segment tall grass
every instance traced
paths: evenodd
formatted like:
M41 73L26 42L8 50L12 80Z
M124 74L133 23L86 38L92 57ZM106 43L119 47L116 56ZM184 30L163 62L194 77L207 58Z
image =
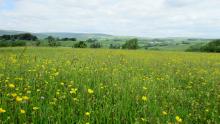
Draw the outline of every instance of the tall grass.
M43 123L67 123L92 124L99 123L103 124L114 123L116 124L131 123L220 123L220 54L193 53L173 52L154 52L138 51L116 50L105 50L54 48L28 48L24 50L23 48L2 48L0 51L0 123L32 123L36 124Z

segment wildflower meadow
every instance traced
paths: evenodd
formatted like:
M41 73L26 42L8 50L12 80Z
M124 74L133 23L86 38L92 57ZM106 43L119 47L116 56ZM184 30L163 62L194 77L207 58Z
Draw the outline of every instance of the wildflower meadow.
M0 48L0 124L14 123L29 124L41 124L45 123L58 124L148 124L162 124L160 123L168 124L191 123L197 124L201 123L216 124L220 123L220 54L210 53L163 52L158 51L130 50L89 49L55 48L44 48L29 47L25 48Z

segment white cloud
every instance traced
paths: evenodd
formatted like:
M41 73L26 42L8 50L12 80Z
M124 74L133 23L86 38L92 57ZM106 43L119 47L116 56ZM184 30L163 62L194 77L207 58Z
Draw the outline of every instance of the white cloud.
M220 37L218 34L220 31L220 0L45 0L13 0L15 7L11 10L5 10L0 8L0 29L9 29L30 31L37 32L54 32L52 31L61 32L89 32L91 33L96 32L113 34L118 35L134 35L152 37L182 36L197 37ZM4 1L0 0L0 4L8 4Z

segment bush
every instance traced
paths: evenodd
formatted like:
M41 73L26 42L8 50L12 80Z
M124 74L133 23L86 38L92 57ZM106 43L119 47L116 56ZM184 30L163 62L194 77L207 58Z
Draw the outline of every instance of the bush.
M124 49L137 49L138 47L138 39L135 38L127 41L126 42L122 47Z
M81 41L79 42L75 44L74 43L74 48L87 48L87 44L83 41Z

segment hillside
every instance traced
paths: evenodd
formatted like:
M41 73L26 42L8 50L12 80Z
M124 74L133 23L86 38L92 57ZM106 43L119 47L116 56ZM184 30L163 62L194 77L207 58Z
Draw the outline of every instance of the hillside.
M62 38L76 38L82 40L84 40L90 38L99 38L97 39L104 38L113 38L114 36L106 34L96 33L77 33L61 32L51 32L47 33L49 32L41 33L36 33L28 32L33 34L36 35L39 39L43 39L49 36L57 37ZM24 31L5 30L0 30L0 36L3 35L9 35L23 33L28 33Z
M11 35L16 34L25 33L27 32L22 31L8 30L0 30L0 36L3 35Z

